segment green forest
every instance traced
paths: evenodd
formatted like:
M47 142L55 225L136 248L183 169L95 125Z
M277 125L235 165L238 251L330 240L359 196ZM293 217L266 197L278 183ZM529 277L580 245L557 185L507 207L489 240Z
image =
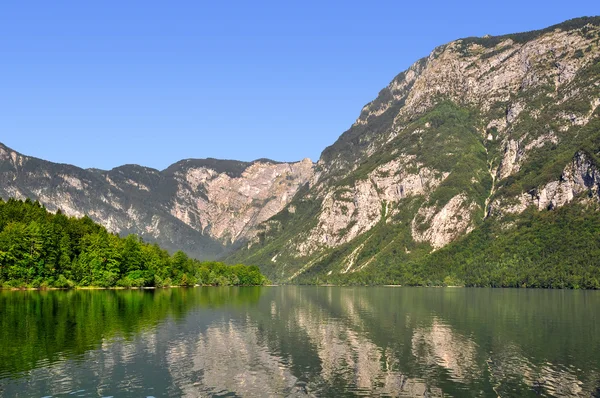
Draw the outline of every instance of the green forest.
M10 199L6 202L0 199L0 288L25 288L124 287L156 287L210 285L262 285L269 282L256 266L228 265L218 262L203 262L190 258L183 252L179 251L171 255L157 245L143 242L138 236L130 235L124 238L109 232L86 216L82 218L68 217L59 210L55 215L36 201Z

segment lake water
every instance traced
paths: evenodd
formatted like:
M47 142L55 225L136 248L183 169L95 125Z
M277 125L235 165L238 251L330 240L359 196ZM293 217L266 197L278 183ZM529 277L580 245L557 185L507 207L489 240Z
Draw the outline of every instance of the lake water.
M0 397L80 396L93 397L233 396L349 396L353 395L453 397L486 396L600 396L600 292L496 289L367 287L279 287L170 289L151 291L0 291Z

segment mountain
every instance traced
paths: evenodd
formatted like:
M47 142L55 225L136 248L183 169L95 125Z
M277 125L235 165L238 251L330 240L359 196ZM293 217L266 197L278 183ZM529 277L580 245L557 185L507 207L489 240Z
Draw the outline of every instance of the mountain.
M0 196L38 199L51 210L60 208L70 215L87 214L110 230L125 234L134 232L169 249L183 249L195 257L225 257L228 261L259 265L272 280L283 282L397 283L600 288L600 215L599 211L600 117L600 17L582 17L534 32L460 39L441 46L394 78L360 114L357 120L334 144L324 150L318 162L279 163L268 160L244 162L209 159L181 161L162 171L129 164L109 171L83 169L28 157L0 146Z
M598 219L600 139L600 17L584 17L537 31L494 37L470 37L442 45L395 77L362 112L351 128L323 152L310 181L281 212L255 227L260 231L229 258L259 265L273 279L286 282L352 282L369 281L423 284L460 282L470 284L598 287L598 259L590 254L598 253L600 226ZM549 271L540 267L557 267Z
M281 163L263 159L251 162L210 159L191 159L180 161L161 171L136 165L126 165L107 171L95 169L83 169L70 165L53 163L24 155L0 144L0 197L5 198L28 198L39 201L52 211L60 209L66 214L73 216L88 215L110 231L125 235L134 233L171 251L182 250L198 258L214 258L231 249L237 241L253 237L256 225L280 211L313 175L313 163L308 159L294 163Z

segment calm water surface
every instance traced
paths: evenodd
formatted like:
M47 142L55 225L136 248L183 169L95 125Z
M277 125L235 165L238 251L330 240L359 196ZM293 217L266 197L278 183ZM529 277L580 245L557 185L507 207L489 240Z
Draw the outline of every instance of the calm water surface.
M199 288L146 291L102 291L0 292L0 397L84 397L241 396L341 396L352 395L454 397L483 396L600 396L600 292L492 289L465 289L305 287L292 286L252 288Z

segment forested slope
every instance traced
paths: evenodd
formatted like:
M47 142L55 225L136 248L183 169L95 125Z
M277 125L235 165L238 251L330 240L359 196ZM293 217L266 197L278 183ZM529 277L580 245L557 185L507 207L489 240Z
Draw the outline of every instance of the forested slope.
M218 262L200 262L179 251L172 255L155 244L144 243L139 237L132 235L123 238L109 232L103 227L95 223L88 217L78 218L66 216L59 211L55 214L49 212L37 202L10 199L6 202L0 200L0 287L56 287L63 288L79 286L111 287L115 286L128 287L154 286L159 287L174 285L192 286L196 284L213 285L262 285L267 281L257 267L247 267L243 265L228 266Z

